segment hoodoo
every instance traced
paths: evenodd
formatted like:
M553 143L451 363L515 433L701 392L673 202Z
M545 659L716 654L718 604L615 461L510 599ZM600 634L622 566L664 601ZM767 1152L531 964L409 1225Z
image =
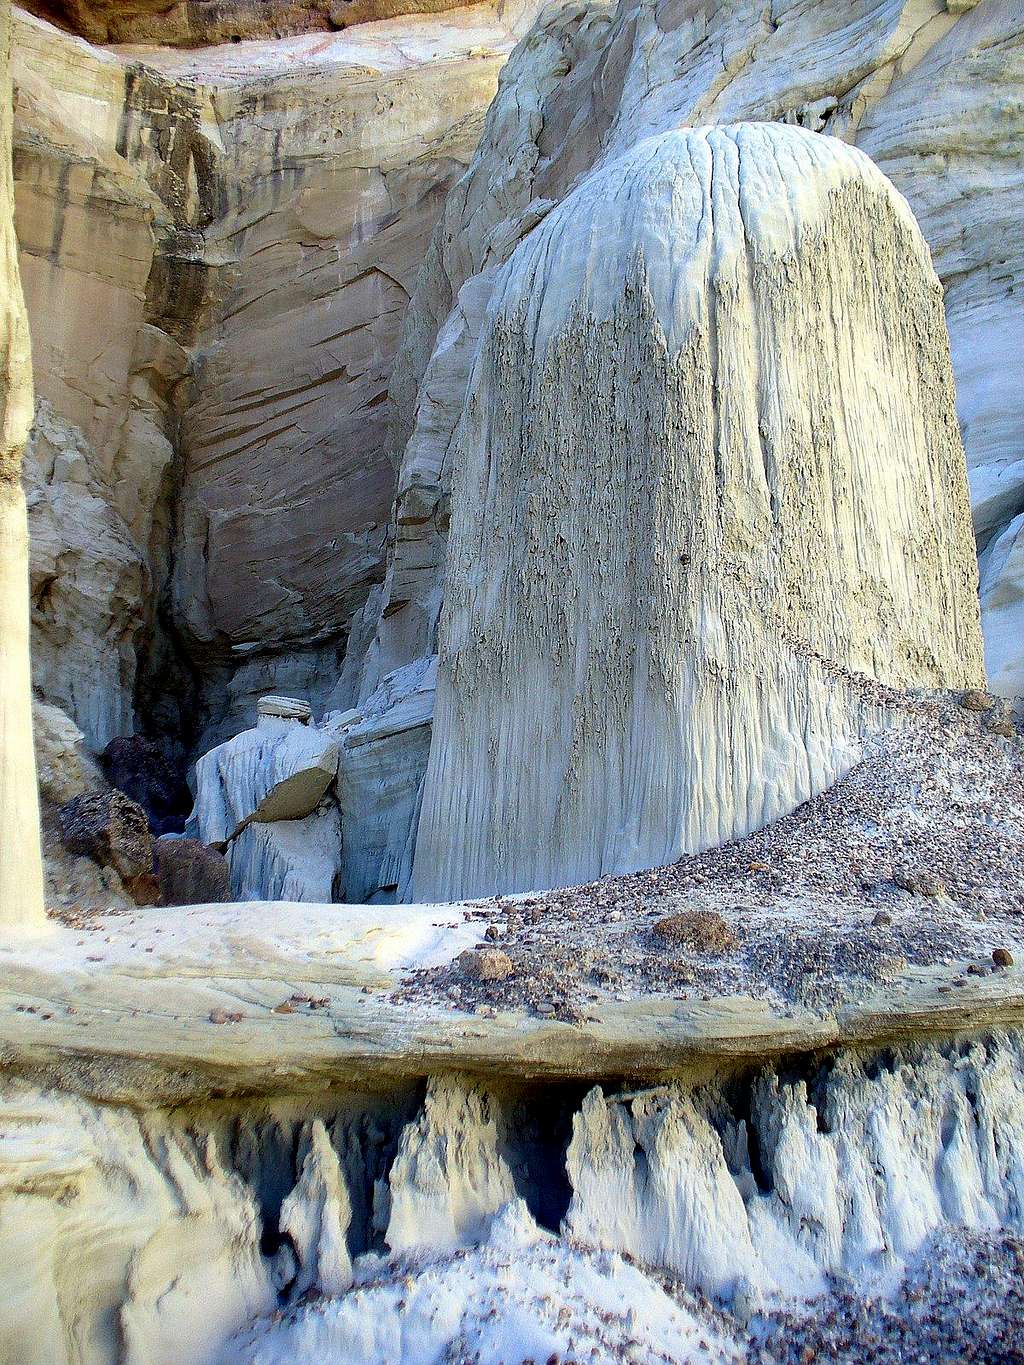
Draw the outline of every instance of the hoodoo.
M572 884L603 874L658 865L759 829L829 785L852 764L859 735L885 722L885 688L975 686L983 677L970 512L941 295L925 243L903 198L863 154L837 141L786 125L744 124L652 136L584 180L517 249L499 274L458 429L434 730L413 871L412 898L427 900Z

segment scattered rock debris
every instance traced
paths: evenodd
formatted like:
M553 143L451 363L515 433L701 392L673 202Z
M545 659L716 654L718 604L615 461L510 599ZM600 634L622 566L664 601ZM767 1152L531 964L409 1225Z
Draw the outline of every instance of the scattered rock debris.
M674 865L596 881L584 886L474 901L466 908L486 942L497 939L513 970L499 979L468 975L459 963L411 972L391 995L392 1001L431 1003L472 1013L480 1007L528 1012L570 1024L593 1016L593 1009L660 997L678 1008L695 1007L714 997L738 995L764 999L777 1008L829 1012L882 985L892 989L933 967L964 976L972 963L980 974L1000 970L991 955L1024 932L1024 743L1004 703L989 698L1014 738L992 732L990 711L964 704L960 694L905 697L894 726L865 742L862 759L841 781L775 824L732 844L684 858ZM719 942L669 943L654 927L662 920L696 915L711 917L690 923L717 924Z

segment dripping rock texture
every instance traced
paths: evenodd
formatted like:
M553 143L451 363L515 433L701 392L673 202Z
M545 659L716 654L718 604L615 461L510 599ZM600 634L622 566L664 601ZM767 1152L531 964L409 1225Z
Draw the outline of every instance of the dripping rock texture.
M589 177L519 247L498 276L459 427L434 731L413 875L413 897L430 900L578 882L601 874L663 863L761 827L827 786L849 766L856 736L881 719L874 681L895 687L972 685L983 678L970 511L941 298L925 244L904 201L861 152L788 126L739 125L656 135Z

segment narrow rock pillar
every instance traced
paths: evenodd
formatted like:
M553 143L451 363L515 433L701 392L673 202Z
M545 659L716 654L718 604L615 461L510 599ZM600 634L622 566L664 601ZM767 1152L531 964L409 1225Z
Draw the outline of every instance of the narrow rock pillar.
M22 451L32 419L32 383L28 326L18 267L13 215L14 201L12 166L12 101L9 66L11 31L10 0L0 0L0 927L36 928L45 924L38 796L32 726L27 516L20 476Z

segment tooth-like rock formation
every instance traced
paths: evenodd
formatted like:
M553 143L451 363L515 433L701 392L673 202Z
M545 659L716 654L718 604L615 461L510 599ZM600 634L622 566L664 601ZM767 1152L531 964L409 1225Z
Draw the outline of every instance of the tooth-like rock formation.
M43 922L43 875L32 724L28 589L28 537L25 501L20 481L22 454L31 418L32 388L29 334L19 274L13 216L14 200L11 170L12 111L9 90L9 63L11 20L9 0L0 0L0 927L34 926Z
M878 718L869 678L895 687L972 685L982 681L976 567L940 290L908 206L863 155L832 140L784 126L743 125L654 136L587 179L522 243L497 278L459 430L434 730L413 872L413 896L427 900L554 885L659 863L749 833L829 785L850 764L852 741Z
M512 1281L530 1245L623 1252L733 1306L739 1316L822 1292L828 1273L847 1274L870 1292L917 1254L931 1234L950 1228L1022 1229L1024 1102L1021 1037L1010 1033L963 1043L868 1053L842 1052L779 1071L731 1072L712 1082L691 1076L624 1095L529 1089L504 1095L456 1075L433 1077L419 1106L401 1082L366 1094L336 1090L315 1101L275 1092L269 1067L267 1094L251 1101L142 1112L11 1082L0 1093L0 1268L0 1357L21 1365L204 1364L250 1358L230 1338L250 1325L256 1343L286 1305L295 1324L308 1291L324 1332L336 1313L339 1340L354 1343L336 1359L405 1360L401 1339L418 1312L372 1294L400 1276L403 1300L418 1295L417 1268L429 1284L430 1254L506 1242ZM528 1142L523 1124L568 1103L571 1120L560 1141L545 1149ZM446 1313L427 1315L431 1332L451 1331L474 1287L466 1280L450 1289ZM546 1187L564 1191L545 1216L549 1234L535 1226ZM553 1305L581 1289L572 1275ZM280 1359L320 1358L301 1350Z
M482 1241L493 1216L517 1196L509 1164L501 1152L498 1125L502 1117L499 1105L485 1090L452 1080L431 1080L420 1117L405 1127L390 1177L390 1216L387 1227L387 1244L397 1253L417 1246L450 1249Z
M724 1089L674 1086L607 1101L599 1088L589 1094L576 1117L567 1162L574 1195L565 1219L565 1230L589 1243L629 1251L643 1261L671 1268L687 1282L730 1301L739 1294L749 1310L766 1294L820 1294L828 1272L861 1277L906 1261L942 1223L984 1228L1022 1226L1024 1107L1019 1040L1004 1039L951 1050L928 1049L887 1059L844 1055L809 1084L768 1073L751 1087L749 1120L735 1116Z
M308 1143L295 1186L282 1204L279 1225L281 1233L289 1238L298 1262L293 1291L298 1294L314 1289L325 1294L342 1293L351 1284L352 1268L346 1240L352 1215L350 1199L339 1159L323 1121L317 1118L309 1128Z

